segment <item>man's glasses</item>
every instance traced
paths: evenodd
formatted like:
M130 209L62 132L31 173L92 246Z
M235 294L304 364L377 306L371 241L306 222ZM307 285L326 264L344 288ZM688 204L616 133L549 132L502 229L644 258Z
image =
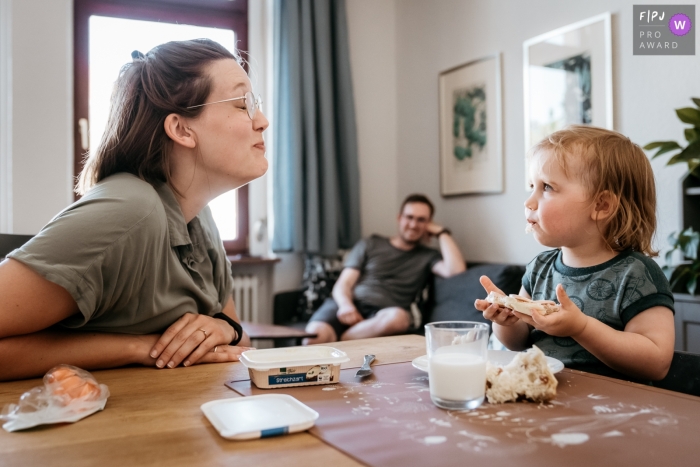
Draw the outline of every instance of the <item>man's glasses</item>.
M253 120L256 114L256 110L261 109L262 104L262 100L260 96L255 97L252 92L246 92L244 96L227 99L208 103L191 106L187 107L186 110L197 108L208 105L219 103L234 101L244 99L248 116Z

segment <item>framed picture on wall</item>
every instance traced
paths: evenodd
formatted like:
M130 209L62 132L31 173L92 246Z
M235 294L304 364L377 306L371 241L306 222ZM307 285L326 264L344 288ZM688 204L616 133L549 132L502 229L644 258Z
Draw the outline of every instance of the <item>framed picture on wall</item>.
M501 73L500 54L495 54L443 71L439 76L440 154L441 196L448 196L481 193L501 193L504 188L503 174L501 96Z
M539 35L524 42L524 100L525 122L525 147L526 151L549 134L571 124L584 124L613 129L612 69L611 16L609 12Z

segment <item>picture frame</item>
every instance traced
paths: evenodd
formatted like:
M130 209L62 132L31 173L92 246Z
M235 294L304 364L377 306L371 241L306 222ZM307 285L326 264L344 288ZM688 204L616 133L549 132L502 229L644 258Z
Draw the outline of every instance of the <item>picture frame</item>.
M524 75L525 151L549 134L571 124L586 124L613 130L612 40L611 31L611 13L607 12L602 14L568 25L527 40L523 43Z
M502 139L501 54L497 53L445 70L439 74L439 97L440 171L441 196L446 197L460 195L484 193L502 193L504 189L504 180Z

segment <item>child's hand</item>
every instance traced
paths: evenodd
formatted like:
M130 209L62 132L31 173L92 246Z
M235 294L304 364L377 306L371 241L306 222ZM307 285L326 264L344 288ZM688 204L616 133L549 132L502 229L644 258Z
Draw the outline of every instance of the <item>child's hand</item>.
M545 332L550 335L560 337L575 337L581 334L587 325L588 317L570 299L566 293L562 285L558 283L556 291L558 299L560 303L560 311L546 315L542 315L537 312L533 312L533 316L529 316L518 312L512 312L522 320L533 326L537 329Z
M489 302L485 300L477 299L475 302L475 308L480 311L482 311L485 318L503 326L509 326L514 324L519 321L519 317L514 315L514 313L509 309ZM493 291L503 294L503 292L495 286L491 280L486 276L480 276L480 282L486 291L487 295Z

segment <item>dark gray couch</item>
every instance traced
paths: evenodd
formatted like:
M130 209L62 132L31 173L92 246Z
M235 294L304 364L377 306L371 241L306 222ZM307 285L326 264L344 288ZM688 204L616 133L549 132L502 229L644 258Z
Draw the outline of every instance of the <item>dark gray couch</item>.
M507 264L471 264L465 272L449 278L435 277L432 287L431 298L423 308L424 323L443 321L461 320L491 322L484 319L481 312L474 308L475 299L484 299L487 294L478 279L483 275L487 275L505 294L517 294L520 290L522 278L525 270L524 266Z

